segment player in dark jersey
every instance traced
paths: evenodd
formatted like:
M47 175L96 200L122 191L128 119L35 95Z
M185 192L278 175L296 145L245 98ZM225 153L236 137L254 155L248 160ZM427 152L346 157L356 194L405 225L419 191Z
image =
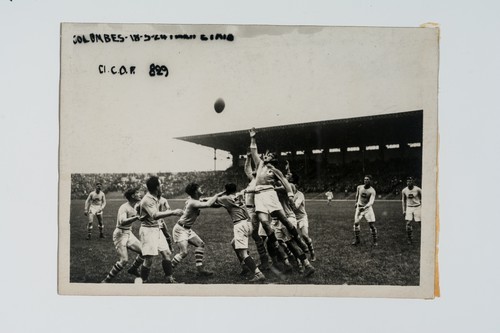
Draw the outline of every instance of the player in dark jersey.
M217 198L216 204L224 207L230 216L233 223L233 231L234 237L231 243L241 264L244 264L249 271L255 275L249 282L256 282L265 280L265 276L256 265L253 259L248 252L248 241L252 234L252 223L248 214L244 207L244 205L236 195L237 189L236 185L232 183L225 185L225 193Z

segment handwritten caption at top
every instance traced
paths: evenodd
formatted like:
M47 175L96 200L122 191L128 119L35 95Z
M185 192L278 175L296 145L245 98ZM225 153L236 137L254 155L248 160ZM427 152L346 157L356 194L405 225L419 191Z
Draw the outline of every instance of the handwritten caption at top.
M91 33L89 34L73 35L73 44L102 43L124 43L128 41L135 42L151 42L158 41L181 40L190 40L213 41L226 41L231 42L235 40L234 34L224 34L220 33L212 34L203 34L199 35L193 34L131 34L127 35L121 34L109 34Z

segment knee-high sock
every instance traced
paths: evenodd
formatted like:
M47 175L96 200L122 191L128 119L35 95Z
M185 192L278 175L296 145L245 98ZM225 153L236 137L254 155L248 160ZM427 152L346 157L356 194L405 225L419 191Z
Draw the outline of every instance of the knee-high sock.
M195 256L195 260L196 266L201 266L203 265L204 253L204 247L197 247L194 252Z
M113 266L109 273L108 272L107 279L111 279L113 278L123 270L124 267L118 260Z
M167 277L171 276L173 271L172 262L170 260L164 259L162 261L162 267L164 271L166 277Z

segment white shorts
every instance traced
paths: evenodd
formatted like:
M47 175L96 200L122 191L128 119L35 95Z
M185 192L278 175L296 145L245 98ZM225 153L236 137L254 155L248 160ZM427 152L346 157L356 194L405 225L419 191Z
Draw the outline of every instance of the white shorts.
M88 221L89 223L93 223L94 216L101 218L102 218L103 212L101 209L101 206L90 206L89 210L88 211Z
M248 240L252 233L252 225L250 221L240 221L233 225L234 241L235 250L236 249L248 249Z
M255 208L256 212L261 212L269 214L275 211L283 210L281 203L279 201L277 194L274 189L270 186L257 186L256 189L257 193L255 195ZM259 192L259 187L262 192Z
M176 243L183 241L187 241L192 238L197 236L197 235L193 230L185 228L176 223L172 229L172 233L173 241Z
M405 220L410 221L414 218L415 222L421 222L421 206L416 206L418 207L407 207L405 215Z
M297 220L298 229L307 228L308 228L309 225L308 221L308 219L307 215L302 218Z
M359 207L357 207L355 213L354 221L356 223L360 222L363 217L364 217L367 222L375 222L375 215L372 207L369 207L369 208L362 211L361 211Z
M291 238L285 226L277 219L272 219L271 223L271 227L274 231L276 238L284 242L291 240Z
M159 228L160 227L142 227L141 225L140 232L140 236L142 253L144 256L149 255L156 256L160 252L167 251L168 254L171 254L171 252L165 237Z
M141 244L140 242L131 231L132 230L125 230L117 228L116 228L113 233L113 237L112 238L116 249L127 247L138 246L136 247L141 248Z

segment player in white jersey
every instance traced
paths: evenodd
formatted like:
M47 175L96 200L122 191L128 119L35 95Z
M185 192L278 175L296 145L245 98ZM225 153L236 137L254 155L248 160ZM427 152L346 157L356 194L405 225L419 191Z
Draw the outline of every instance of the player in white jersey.
M374 247L378 245L377 239L378 234L377 230L375 226L375 215L372 207L375 199L376 193L375 189L371 186L371 182L372 178L369 174L364 177L364 184L357 187L356 196L356 201L355 208L356 206L354 221L354 229L355 239L351 245L356 245L360 244L360 222L363 217L369 224L371 232Z
M269 258L263 241L259 232L260 231L267 235L261 224L259 222L255 209L255 185L256 181L255 177L255 173L252 168L251 161L251 154L249 151L246 156L244 170L247 177L250 182L244 192L245 207L252 223L253 232L252 233L252 238L256 245L259 256L260 262L259 268L262 270L267 270L269 267ZM268 224L268 231L271 232Z
M294 195L289 183L285 178L281 171L272 165L277 161L275 154L270 153L266 153L262 159L258 156L257 146L255 137L257 132L252 128L249 133L251 139L250 148L252 158L256 166L255 202L257 215L260 222L264 225L268 223L269 215L279 219L287 229L291 236L302 250L304 252L308 251L307 246L302 239L299 234L296 227L288 220L278 198L273 185L277 179L281 182L285 189L289 200L293 200ZM268 241L271 246L278 247L277 241L275 236L272 232L268 234Z
M231 183L225 185L225 193L216 199L215 204L225 208L230 216L233 223L233 233L234 237L231 244L242 266L247 268L249 272L253 273L255 275L249 282L256 282L265 280L265 276L256 265L248 250L248 241L252 234L252 222L243 204L236 195L237 188L235 184Z
M402 194L402 203L403 215L405 216L407 236L407 240L408 244L412 244L413 240L413 228L411 224L412 220L418 223L422 222L421 221L421 206L422 192L419 187L414 185L414 179L411 177L407 177L407 187L403 189Z
M104 193L101 189L102 185L102 182L96 182L96 189L90 193L87 199L86 199L84 211L85 216L88 216L87 235L87 240L90 240L93 226L94 215L97 219L100 233L100 238L104 238L103 229L103 210L106 205L106 201Z
M158 220L171 216L178 216L182 215L182 209L172 210L160 211L158 197L160 192L161 184L157 176L152 176L147 180L146 184L148 191L141 201L139 206L141 226L140 231L140 235L142 254L145 259L141 269L141 277L144 282L148 281L154 257L160 254L162 258L162 267L165 274L165 283L174 283L176 282L172 275L173 273L171 258L171 252L165 237L160 230Z
M212 206L218 197L224 193L224 192L219 193L205 202L199 201L203 193L199 184L191 183L186 186L185 192L191 197L186 202L183 213L173 229L173 242L179 246L179 252L173 258L172 263L174 268L188 255L188 245L191 245L195 247L195 260L198 276L210 276L214 273L204 268L203 263L205 248L205 244L197 234L191 229L200 213L200 209L208 208Z
M109 283L117 274L121 272L128 262L128 248L138 254L131 267L128 272L138 277L140 276L139 268L144 261L142 255L140 242L132 232L131 227L132 223L138 220L139 216L135 207L141 199L141 196L138 188L130 188L123 194L127 200L127 202L121 205L118 211L116 228L113 233L113 241L117 252L119 256L119 260L114 265L102 283Z
M333 200L333 194L331 190L328 190L325 194L325 195L327 198L327 205L330 205Z

